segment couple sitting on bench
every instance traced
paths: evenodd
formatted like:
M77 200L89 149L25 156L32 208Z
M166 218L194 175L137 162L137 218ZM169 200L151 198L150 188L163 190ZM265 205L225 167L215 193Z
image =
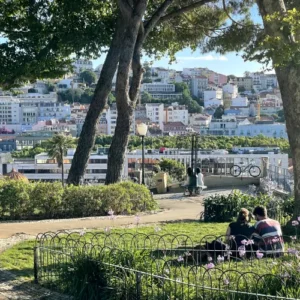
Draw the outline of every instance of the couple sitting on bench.
M201 168L196 168L196 174L194 175L191 167L190 166L187 170L187 179L184 185L185 186L185 190L184 195L188 192L188 196L192 196L194 190L195 194L200 194L202 190L207 188L204 184L204 177L200 169Z
M262 206L257 206L253 212L254 217L257 222L252 227L249 223L250 219L249 211L243 207L240 212L236 222L230 223L226 233L226 235L232 250L240 254L242 253L246 254L255 251L260 254L260 257L269 255L282 256L284 249L284 245L280 223L278 221L268 218L266 208Z

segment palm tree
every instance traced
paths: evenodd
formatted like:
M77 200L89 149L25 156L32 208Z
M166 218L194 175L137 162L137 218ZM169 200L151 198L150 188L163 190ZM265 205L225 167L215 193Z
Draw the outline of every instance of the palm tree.
M58 133L48 140L46 146L48 155L53 159L56 159L58 166L62 168L62 184L64 187L64 156L68 148L69 148L73 147L75 142L73 138L66 135L62 133Z

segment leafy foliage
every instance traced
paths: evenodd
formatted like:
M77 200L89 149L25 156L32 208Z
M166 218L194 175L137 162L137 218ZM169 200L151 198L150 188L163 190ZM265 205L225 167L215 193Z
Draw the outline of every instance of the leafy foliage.
M79 77L80 77L81 80L86 83L90 86L91 84L96 82L97 78L96 74L94 74L96 73L90 70L86 70L82 72L81 72Z
M171 177L175 178L179 181L182 181L185 175L185 166L181 163L175 160L169 159L162 159L159 163L160 169L165 172L169 172L168 173Z
M51 139L47 140L46 147L49 157L56 159L57 162L59 166L63 164L63 160L64 156L66 153L67 149L71 148L74 144L74 139L62 133L61 133L54 135Z
M73 60L69 56L75 53L78 56L86 56L99 55L102 51L102 47L109 45L113 27L115 23L115 17L114 12L116 8L113 2L100 0L74 1L67 0L61 1L56 1L43 0L41 1L0 1L1 18L0 23L0 34L4 39L0 44L0 85L6 88L17 86L28 80L34 80L37 78L57 78L71 70L71 64Z
M220 105L215 111L214 115L212 116L216 119L221 119L223 114L224 114L224 106L222 105Z
M0 219L8 220L13 219L40 219L97 216L106 215L111 208L115 214L125 213L129 214L147 210L154 210L158 207L155 201L154 201L150 192L145 186L132 183L133 182L124 182L107 186L68 186L64 188L58 182L50 183L36 182L38 183L26 183L19 181L5 179L0 181Z
M261 205L267 207L268 211L268 215L272 218L291 217L292 215L290 210L290 206L281 199L276 199L268 195L261 194L257 196L247 195L249 194L244 194L239 191L234 191L228 195L215 195L208 197L204 199L204 214L203 214L205 222L229 222L234 220L237 216L241 208L245 208L252 212L257 205Z
M255 137L245 137L209 136L202 136L199 145L200 149L225 149L230 151L234 146L247 147L275 146L280 148L282 152L290 154L290 148L288 140L280 138L269 138L262 135ZM183 138L179 139L176 137L145 137L145 144L146 148L155 149L159 149L160 147L173 148L186 148L190 147L188 138ZM46 151L46 147L44 143L42 145L38 145L31 149L25 149L12 152L12 156L16 158L32 158L36 155ZM105 135L96 136L95 146L102 147L109 147L113 136ZM130 136L129 144L128 146L129 150L142 149L141 140L138 136ZM78 142L74 139L74 146Z

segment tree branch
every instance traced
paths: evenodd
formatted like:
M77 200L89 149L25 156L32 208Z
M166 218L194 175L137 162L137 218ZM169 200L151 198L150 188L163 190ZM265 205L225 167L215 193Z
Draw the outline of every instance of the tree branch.
M149 20L145 23L144 28L145 28L144 33L145 38L146 38L152 29L156 26L157 22L161 20L161 19L167 10L174 0L165 0L156 11Z
M145 39L144 30L144 26L142 22L141 22L138 35L137 38L133 55L132 63L132 67L133 75L131 85L130 84L129 96L132 103L135 106L139 92L143 73L144 71L142 67L141 60L141 56L142 46Z
M215 0L199 0L201 1L194 2L194 3L183 7L179 9L169 13L164 16L160 18L160 23L163 22L169 21L171 19L184 13L188 12L192 10L200 7L206 4L215 2Z

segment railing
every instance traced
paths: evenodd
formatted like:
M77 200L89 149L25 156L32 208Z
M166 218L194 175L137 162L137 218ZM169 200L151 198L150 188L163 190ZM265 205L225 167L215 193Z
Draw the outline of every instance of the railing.
M275 190L280 191L286 192L288 194L292 194L294 189L294 174L287 169L272 165L270 165L267 171L267 178L266 178L268 186Z
M292 269L298 270L298 250L294 249L286 252L256 252L251 242L246 238L239 242L244 245L245 249L237 247L237 238L226 241L224 236L205 236L197 242L187 235L173 235L169 234L161 235L157 233L148 235L139 233L134 234L128 233L123 234L99 232L88 232L72 233L62 232L54 233L51 232L38 236L34 254L35 278L36 282L75 296L79 299L154 299L184 299L188 300L213 299L299 299L299 277ZM296 246L294 238L284 237L287 245Z

